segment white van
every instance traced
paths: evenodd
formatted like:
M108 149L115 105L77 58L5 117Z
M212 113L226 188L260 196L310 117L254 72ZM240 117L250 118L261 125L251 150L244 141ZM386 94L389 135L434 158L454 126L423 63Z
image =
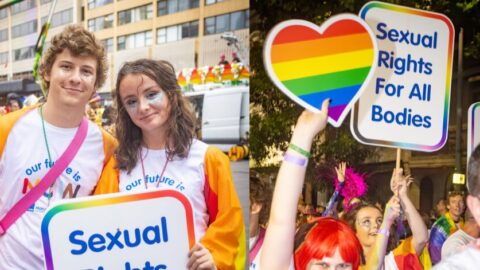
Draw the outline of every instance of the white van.
M244 144L248 142L249 122L249 86L231 86L212 90L195 92L188 92L184 95L189 98L195 108L199 130L198 134L200 139L206 143L217 147L226 153L232 147L239 144Z

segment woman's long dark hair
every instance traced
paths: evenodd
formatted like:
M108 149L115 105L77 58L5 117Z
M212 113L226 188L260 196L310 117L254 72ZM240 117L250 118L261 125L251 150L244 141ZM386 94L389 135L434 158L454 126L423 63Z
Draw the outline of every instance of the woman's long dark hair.
M165 147L168 159L171 159L176 156L183 158L187 157L195 134L196 119L191 104L183 95L178 84L173 66L168 61L158 61L147 59L141 59L131 62L126 62L120 70L117 77L115 99L117 115L116 120L116 136L119 142L119 145L115 153L117 161L117 167L130 173L137 163L143 140L142 132L140 128L135 125L129 116L123 104L119 91L119 87L122 80L129 74L142 74L149 77L156 82L161 89L165 92L170 104L170 113L165 125Z

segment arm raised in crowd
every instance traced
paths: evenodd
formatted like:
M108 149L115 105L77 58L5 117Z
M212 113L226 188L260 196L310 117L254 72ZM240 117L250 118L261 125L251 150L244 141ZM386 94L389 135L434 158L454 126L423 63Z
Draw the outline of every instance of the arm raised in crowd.
M391 182L392 191L398 190L398 195L400 199L400 203L404 211L407 218L408 223L412 231L413 238L412 239L412 243L415 249L417 256L421 254L428 240L428 231L426 226L421 216L411 201L408 196L408 187L414 180L409 176L411 175L403 176L403 169L394 169Z
M297 149L302 149L309 152L311 147L312 141L317 134L324 129L327 123L327 116L329 100L323 100L321 113L316 113L305 111L299 117L292 136L291 143L296 150L289 148L286 153L278 174L273 195L270 217L261 255L260 261L261 269L288 269L293 252L295 229L295 220L297 209L297 203L303 186L308 159Z
M362 266L361 270L378 270L382 269L385 257L390 233L390 229L393 224L395 220L399 215L400 211L400 204L398 196L392 196L388 203L386 205L385 209L382 223L377 233L375 243L372 250L366 256L366 265Z
M334 209L336 206L337 201L338 203L338 198L343 187L344 186L346 169L346 162L341 162L335 169L339 183L339 187L335 189L335 190L330 199L325 210L322 215L323 216L336 216L336 212Z

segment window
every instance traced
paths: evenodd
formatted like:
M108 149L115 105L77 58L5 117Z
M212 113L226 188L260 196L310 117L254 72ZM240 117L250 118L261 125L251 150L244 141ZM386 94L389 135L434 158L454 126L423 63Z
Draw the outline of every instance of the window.
M132 9L121 11L118 14L118 24L120 25L137 22L142 20L151 19L152 17L153 12L153 8L152 4L151 4L143 6Z
M22 24L17 25L12 27L12 38L14 38L27 35L32 33L36 33L37 29L37 21L36 19Z
M225 1L223 0L206 0L205 3L207 5L218 3Z
M110 15L98 17L88 20L88 30L92 32L113 27L113 14L108 14Z
M0 64L6 64L8 61L8 52L4 52L0 53Z
M35 56L35 46L29 46L31 47L26 47L14 50L14 61L17 61L32 58Z
M245 10L221 15L210 17L205 18L205 35L220 33L226 32L228 31L232 31L249 27L249 10Z
M157 44L164 43L166 42L166 28L161 28L157 29Z
M0 9L0 19L3 19L7 17L7 8L2 8L4 9Z
M226 15L222 15L216 16L215 27L216 34L217 33L221 33L231 30L229 29L230 23L230 14L224 14Z
M199 7L199 0L159 0L157 3L157 16L158 16L175 13L190 9L197 8Z
M104 46L107 52L109 53L113 52L113 38L108 38L110 39L106 39L102 40Z
M0 30L0 42L3 41L9 40L8 39L8 29L2 29L4 30Z
M113 0L88 0L88 9L92 9L98 7L106 5L113 2Z
M73 20L72 15L73 17L72 8L54 13L51 20L51 28L67 24L72 22ZM42 27L48 17L46 16L45 16L41 19L42 25Z
M212 34L216 33L215 32L215 17L208 17L210 18L205 18L205 35Z
M231 13L230 20L230 30L235 30L244 28L248 28L248 21L246 18L246 16L248 16L247 12L241 11L237 12Z
M157 6L157 16L165 15L168 14L167 11L167 1L165 0L161 1L158 1Z
M136 48L146 47L151 45L152 43L152 32L150 31L146 31L144 32L136 33L124 36L119 36L117 40L117 50L122 50Z
M193 21L188 23L185 23L181 25L182 29L181 34L182 32L182 39L185 38L197 37L198 35L198 29L199 25L198 24L198 19L197 21Z
M176 41L186 38L197 37L198 35L198 19L197 21L193 21L185 23L157 29L157 44Z
M179 36L178 25L174 25L176 26L171 26L167 28L167 42L171 42L174 41L179 40Z
M31 9L35 7L35 0L24 0L26 1L22 1L11 6L11 9L12 15L15 14Z

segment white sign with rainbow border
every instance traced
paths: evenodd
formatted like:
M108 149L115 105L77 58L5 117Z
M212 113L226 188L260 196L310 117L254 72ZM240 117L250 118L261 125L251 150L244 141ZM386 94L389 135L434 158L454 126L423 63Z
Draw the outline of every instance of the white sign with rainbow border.
M187 257L189 249L194 245L195 240L193 211L189 200L180 192L172 190L158 190L153 192L133 193L120 193L107 195L88 197L65 201L50 208L43 219L41 228L45 259L45 269L92 269L99 270L120 269L124 270L145 269L159 270L164 269L185 269L187 264Z
M480 121L479 123L480 115L480 102L477 102L472 104L469 108L468 113L468 118L467 151L467 157L468 159L476 146L480 144Z
M448 137L448 123L454 42L454 28L452 23L446 15L380 2L368 2L361 10L359 14L367 23L374 33L378 44L378 52L375 73L352 111L351 124L351 131L355 138L362 143L374 145L430 152L436 151L443 147Z

